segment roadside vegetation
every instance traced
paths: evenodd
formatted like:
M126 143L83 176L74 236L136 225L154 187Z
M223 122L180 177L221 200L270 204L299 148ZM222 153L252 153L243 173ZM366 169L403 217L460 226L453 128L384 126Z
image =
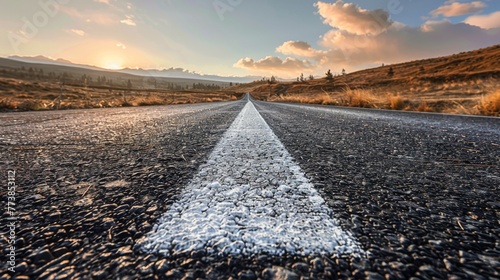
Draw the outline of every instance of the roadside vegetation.
M146 90L130 89L125 88L85 87L70 85L62 86L56 83L44 82L29 82L17 79L11 79L0 78L0 110L9 111L31 111L65 109L102 108L113 107L142 106L197 103L204 102L212 102L236 100L242 98L243 93L232 92L228 91L206 90L156 90L150 89Z
M95 70L84 68L45 64L20 62L15 60L0 58L0 110L7 111L17 111L90 108L179 104L236 100L242 97L244 94L225 89L233 85L233 83L194 79L169 78L140 76L111 71Z
M256 99L280 102L289 102L396 110L496 116L500 116L500 44L492 47L445 57L410 62L392 65L384 65L380 67L349 73L343 68L335 76L330 69L321 77L305 79L303 73L293 82L277 81L273 78L231 88L235 90L248 90Z
M275 76L246 84L238 84L193 80L146 77L115 73L37 64L33 67L0 58L0 110L12 111L93 108L179 104L226 101L241 99L245 92L250 92L254 98L261 100L384 109L427 112L500 116L500 44L487 48L443 57L382 66L352 73L340 68L336 73L329 68L323 77L316 77L302 73L293 81L279 81Z

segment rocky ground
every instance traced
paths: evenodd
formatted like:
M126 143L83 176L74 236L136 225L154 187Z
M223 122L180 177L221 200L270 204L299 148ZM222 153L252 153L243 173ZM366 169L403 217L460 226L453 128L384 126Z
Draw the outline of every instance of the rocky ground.
M251 257L206 255L203 250L170 257L142 252L136 242L152 229L153 225L176 199L245 104L239 102L158 107L0 114L0 160L2 184L1 199L7 201L5 174L10 170L16 170L16 214L18 218L15 273L9 272L7 263L3 261L0 279L197 279L271 279L358 278L381 279L434 278L477 279L500 278L499 197L499 119L472 118L274 104L257 102L256 107L323 196L344 228L350 231L368 253L366 258L343 256L310 256L306 257L258 255ZM2 212L2 221L9 217Z

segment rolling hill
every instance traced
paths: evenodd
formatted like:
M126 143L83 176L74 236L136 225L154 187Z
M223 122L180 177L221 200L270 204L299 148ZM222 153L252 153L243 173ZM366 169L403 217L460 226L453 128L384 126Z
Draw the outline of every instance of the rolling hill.
M262 100L336 105L377 108L443 112L448 113L483 114L498 115L499 112L481 112L481 102L492 103L494 108L500 107L494 96L499 96L500 84L500 45L495 45L487 48L441 57L383 66L337 76L330 80L325 78L292 82L279 82L273 83L262 81L231 87L232 90L251 92L254 97ZM489 93L493 101L484 101Z
M0 58L0 74L2 77L13 78L24 80L55 81L65 80L65 83L76 85L79 84L83 85L87 78L87 85L119 87L126 87L129 79L135 89L149 89L153 88L160 89L184 89L195 84L223 87L230 86L229 82L201 79L179 78L175 78L147 75L147 71L140 72L144 75L136 75L119 71L108 70L90 66L76 65L69 64L66 62L54 61L52 62L41 59L33 59L29 62L16 60L12 59ZM35 63L39 60L42 62ZM32 68L33 72L29 73Z

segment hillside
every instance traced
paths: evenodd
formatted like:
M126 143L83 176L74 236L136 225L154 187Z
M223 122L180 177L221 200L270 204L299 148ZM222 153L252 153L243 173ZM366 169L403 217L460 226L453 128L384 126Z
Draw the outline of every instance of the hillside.
M66 84L83 85L85 77L87 80L87 85L105 85L115 87L126 87L129 79L135 88L140 89L156 88L157 89L185 89L187 86L192 88L193 84L212 85L222 88L231 85L227 82L211 80L180 78L169 78L147 75L147 71L142 75L137 75L110 70L102 69L94 67L90 68L86 67L63 65L40 63L33 63L4 58L0 58L0 76L6 78L12 78L24 80L49 81L54 81L58 82L64 79ZM97 82L104 77L106 82ZM33 72L29 71L33 68Z
M337 105L363 107L457 113L498 115L498 112L485 113L480 111L479 104L488 94L493 95L500 90L499 80L500 76L500 44L487 48L436 58L415 61L378 67L355 72L335 77L330 81L325 78L293 82L279 82L272 84L261 81L230 88L237 91L242 90L251 92L254 97L263 100ZM493 103L498 104L498 100Z

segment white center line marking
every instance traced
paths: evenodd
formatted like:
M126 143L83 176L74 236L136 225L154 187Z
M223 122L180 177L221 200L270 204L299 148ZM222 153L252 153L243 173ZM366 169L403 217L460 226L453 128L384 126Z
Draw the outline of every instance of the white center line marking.
M341 229L337 220L332 217L332 212L279 140L255 108L253 103L249 101L226 132L209 157L208 162L202 165L197 173L180 197L160 219L151 232L140 242L145 251L159 253L168 256L189 253L193 251L204 249L210 254L226 255L237 254L251 256L262 253L273 255L309 255L316 254L343 255L348 254L365 255L350 233Z

